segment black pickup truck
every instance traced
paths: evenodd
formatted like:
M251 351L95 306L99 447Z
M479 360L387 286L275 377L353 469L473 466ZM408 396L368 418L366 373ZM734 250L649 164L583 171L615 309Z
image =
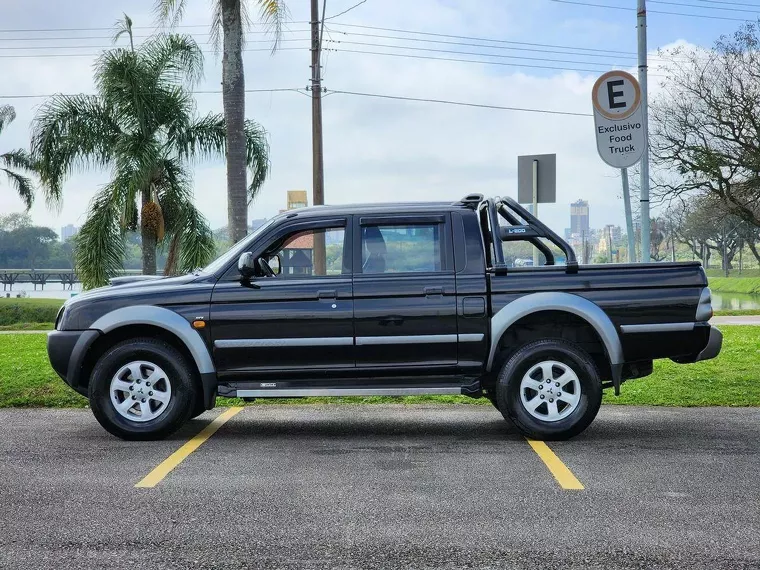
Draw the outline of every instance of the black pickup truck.
M668 358L683 364L714 357L720 352L722 334L708 323L713 311L706 276L699 263L673 263L579 266L571 246L513 200L471 195L456 203L389 204L303 208L276 216L207 267L187 276L168 278L116 278L110 285L67 300L47 341L52 366L71 388L88 397L96 419L110 432L125 439L154 439L170 434L190 418L214 407L216 395L247 398L445 394L485 397L524 434L538 439L563 439L578 434L594 420L605 388L619 393L622 382L651 374L653 359ZM516 240L538 248L543 265L535 267L511 267L506 253Z

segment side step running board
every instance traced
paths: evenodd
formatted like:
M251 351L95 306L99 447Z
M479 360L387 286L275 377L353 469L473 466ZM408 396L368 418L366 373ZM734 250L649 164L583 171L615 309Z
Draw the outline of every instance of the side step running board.
M462 395L462 386L453 386L451 387L385 388L380 387L374 388L320 388L302 389L294 388L272 389L241 389L236 391L236 397L243 398L317 397L346 396L402 396L425 395Z

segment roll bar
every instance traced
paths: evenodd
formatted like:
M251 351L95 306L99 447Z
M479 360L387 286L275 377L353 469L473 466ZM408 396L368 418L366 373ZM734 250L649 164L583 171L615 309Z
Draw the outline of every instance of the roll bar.
M578 273L578 262L574 251L570 245L557 234L513 199L507 198L489 198L480 202L476 209L486 207L490 231L489 237L494 253L493 268L496 274L504 274L507 270L502 248L496 247L497 239L501 241L526 240L537 248L545 257L548 265L555 265L555 258L551 250L540 238L545 238L562 250L566 257L566 272L570 274ZM503 216L511 226L504 228L500 227L498 221L499 213ZM476 195L470 195L467 202L468 208L473 206ZM528 225L520 224L520 218L526 221Z
M546 265L555 265L555 259L552 250L536 236L532 237L525 236L527 240L543 254L546 259ZM504 204L500 204L498 210L507 220L511 225L518 227L523 235L529 232L534 233L532 228L523 226L517 218L508 210ZM513 228L500 228L500 236L503 241L509 240L511 235L517 235Z
M499 227L498 220L498 216L496 202L494 198L488 198L486 201L488 212L489 223L491 230L491 243L493 244L494 256L494 270L496 274L502 274L506 273L507 267L505 262L502 248L497 246L496 239L500 239L500 236L496 233Z

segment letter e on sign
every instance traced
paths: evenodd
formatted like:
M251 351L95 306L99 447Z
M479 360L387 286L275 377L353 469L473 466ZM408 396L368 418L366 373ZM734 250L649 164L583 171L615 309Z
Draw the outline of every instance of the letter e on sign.
M621 120L630 116L638 109L641 99L641 92L637 80L631 75L623 71L613 71L604 74L597 80L593 88L593 103L596 110L605 117L612 120Z

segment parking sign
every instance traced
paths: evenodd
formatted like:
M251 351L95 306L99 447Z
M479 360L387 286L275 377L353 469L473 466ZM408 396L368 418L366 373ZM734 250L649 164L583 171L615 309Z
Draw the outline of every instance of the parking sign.
M611 71L601 76L595 83L592 91L597 149L603 161L616 168L626 168L634 165L641 159L646 147L646 137L641 108L641 91L637 80L625 71Z

